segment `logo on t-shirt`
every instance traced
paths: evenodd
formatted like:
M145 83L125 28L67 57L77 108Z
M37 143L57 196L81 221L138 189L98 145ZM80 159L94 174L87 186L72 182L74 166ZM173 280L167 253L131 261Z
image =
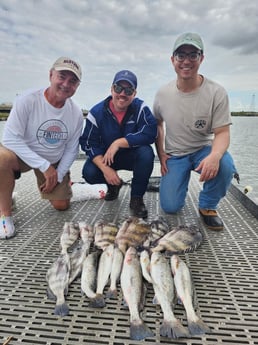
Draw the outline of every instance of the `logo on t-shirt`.
M65 141L67 140L68 136L68 131L66 126L62 121L56 120L51 120L44 122L39 128L37 132L37 137L40 144L47 148L52 148L50 149L56 148L62 146Z
M204 128L206 125L206 120L197 120L195 123L195 128L198 128L196 129L200 128Z

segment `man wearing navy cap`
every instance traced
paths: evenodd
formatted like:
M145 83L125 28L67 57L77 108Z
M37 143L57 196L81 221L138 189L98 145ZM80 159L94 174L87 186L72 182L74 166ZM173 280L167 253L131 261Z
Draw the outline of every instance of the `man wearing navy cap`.
M137 78L135 74L128 70L121 70L115 76L111 88L111 95L93 107L87 115L85 128L80 140L81 147L88 157L83 167L82 174L84 179L90 184L107 183L108 190L104 200L109 201L117 199L123 183L117 172L119 170L128 170L133 172L131 191L130 207L132 215L137 217L146 218L148 214L143 199L153 169L154 153L151 144L154 143L157 133L157 123L150 109L146 105L143 100L136 98Z

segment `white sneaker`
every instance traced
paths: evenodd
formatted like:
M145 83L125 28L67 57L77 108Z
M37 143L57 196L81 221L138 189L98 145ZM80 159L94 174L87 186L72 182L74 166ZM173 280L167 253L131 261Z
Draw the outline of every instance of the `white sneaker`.
M0 219L0 239L8 239L15 236L16 233L14 225L12 216L7 217L3 215L2 215Z

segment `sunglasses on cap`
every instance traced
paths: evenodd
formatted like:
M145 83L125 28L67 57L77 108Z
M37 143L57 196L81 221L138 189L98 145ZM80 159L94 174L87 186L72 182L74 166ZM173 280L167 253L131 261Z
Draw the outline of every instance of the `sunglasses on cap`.
M123 91L124 91L125 95L130 96L135 92L135 89L132 87L125 87L118 84L113 84L113 88L116 93L119 94Z

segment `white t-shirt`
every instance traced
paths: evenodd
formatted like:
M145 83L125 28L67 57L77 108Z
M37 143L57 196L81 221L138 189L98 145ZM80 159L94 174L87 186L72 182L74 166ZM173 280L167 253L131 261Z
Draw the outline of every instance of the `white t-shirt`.
M229 102L227 94L224 88L218 84L204 77L202 86L192 92L186 93L179 91L176 85L176 81L173 81L162 87L157 93L154 101L153 112L155 116L158 120L163 120L165 124L165 152L172 155L180 156L192 153L202 148L203 146L211 144L214 136L213 129L225 126L231 124L231 117L229 107Z
M82 111L71 99L67 99L63 108L56 108L51 105L44 96L44 88L39 90L31 91L17 98L9 115L4 130L2 144L13 152L28 165L32 168L37 168L44 173L51 164L59 162L57 169L58 175L58 182L62 181L64 176L69 170L78 153L79 145L79 138L82 132L83 124L83 116Z

